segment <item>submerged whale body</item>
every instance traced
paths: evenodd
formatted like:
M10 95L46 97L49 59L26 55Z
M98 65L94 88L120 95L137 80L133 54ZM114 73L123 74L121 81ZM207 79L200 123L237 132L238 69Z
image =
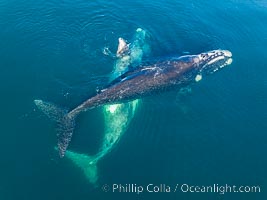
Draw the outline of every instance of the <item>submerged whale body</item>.
M225 50L215 50L195 55L188 55L157 62L150 65L140 66L123 74L114 80L104 89L98 94L90 98L69 112L60 110L59 108L52 104L39 100L35 100L35 104L49 116L58 122L58 148L60 157L63 157L71 139L75 125L75 118L82 112L99 106L124 102L167 91L175 88L179 89L201 80L203 76L214 73L232 62L232 52Z
M96 186L98 185L98 162L106 156L110 152L115 148L121 138L125 133L129 125L135 114L138 106L139 108L140 99L137 99L126 103L116 104L111 104L102 106L102 113L104 118L103 125L104 128L103 133L103 137L100 145L98 151L94 154L83 153L68 149L65 154L66 158L73 162L74 165L80 169L83 173L87 181ZM141 28L137 28L130 43L128 43L122 38L118 38L118 48L116 58L110 78L111 82L115 78L119 76L129 70L128 66L134 67L141 63L143 56L148 56L150 49L148 42L149 36L145 30ZM115 56L109 55L113 58ZM120 50L124 49L124 51ZM58 150L57 148L54 149Z

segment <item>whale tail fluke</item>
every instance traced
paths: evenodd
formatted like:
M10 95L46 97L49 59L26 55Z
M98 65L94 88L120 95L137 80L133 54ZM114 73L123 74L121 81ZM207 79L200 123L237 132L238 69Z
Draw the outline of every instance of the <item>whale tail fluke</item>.
M69 144L75 127L75 117L68 115L68 111L65 109L60 108L54 104L49 102L47 102L40 100L34 100L35 105L45 114L48 118L57 123L57 129L58 145L58 149L60 157L64 157L64 155Z
M98 173L97 162L98 160L96 156L91 156L84 154L78 153L73 151L67 150L65 154L65 157L72 161L77 167L81 169L85 176L87 180L91 183L96 186L97 185L98 177ZM58 150L58 148L54 148L57 150Z

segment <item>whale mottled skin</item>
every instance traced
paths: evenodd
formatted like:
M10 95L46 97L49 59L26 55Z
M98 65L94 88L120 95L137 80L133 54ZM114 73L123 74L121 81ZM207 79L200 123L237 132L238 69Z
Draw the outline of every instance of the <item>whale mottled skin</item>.
M188 55L157 62L149 65L141 66L131 71L129 71L123 74L110 83L109 86L96 95L90 98L72 110L64 114L59 121L59 130L58 147L60 156L63 157L71 138L74 128L74 123L76 116L85 111L102 105L119 103L141 98L158 93L160 93L174 89L179 89L187 86L202 79L201 77L218 71L225 66L231 64L232 60L232 53L227 50L215 50L195 55ZM38 106L41 102L35 102ZM34 100L38 101L42 100Z
M74 117L82 111L86 111L87 109L92 108L106 104L113 104L140 98L157 93L169 90L176 87L179 88L186 86L195 81L196 78L205 74L214 72L231 62L231 52L224 50L218 50L196 55L183 56L165 61L160 61L151 65L145 66L141 66L132 71L127 72L111 82L110 86L103 90L95 96L89 99L68 113L69 116Z

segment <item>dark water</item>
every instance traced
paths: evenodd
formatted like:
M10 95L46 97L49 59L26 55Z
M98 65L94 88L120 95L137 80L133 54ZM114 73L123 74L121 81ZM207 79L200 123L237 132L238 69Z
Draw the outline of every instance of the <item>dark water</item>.
M265 0L241 1L236 0L222 1L215 0L197 1L113 1L76 1L30 0L26 1L0 0L0 73L1 87L0 178L0 200L27 199L53 200L58 199L187 199L267 199L267 159L266 154L267 104L267 4ZM59 159L53 148L56 143L55 129L52 123L37 110L33 103L33 99L42 99L51 101L66 107L73 107L95 92L96 88L105 85L113 67L114 60L102 54L103 47L108 47L115 52L119 36L130 40L138 26L144 29L150 34L151 58L173 55L182 55L184 51L193 54L220 48L232 51L234 61L232 65L200 82L192 87L192 92L181 96L176 92L169 93L144 99L126 133L116 148L99 163L99 187L93 187L85 178L81 171L66 159ZM250 186L257 185L261 187L261 193L227 193L223 195L216 193L145 193L141 194L102 192L101 185L115 183L145 185L150 183L172 185L180 184L203 185L221 184ZM99 109L88 113L88 122L83 121L70 146L78 151L94 151L97 147L103 122Z

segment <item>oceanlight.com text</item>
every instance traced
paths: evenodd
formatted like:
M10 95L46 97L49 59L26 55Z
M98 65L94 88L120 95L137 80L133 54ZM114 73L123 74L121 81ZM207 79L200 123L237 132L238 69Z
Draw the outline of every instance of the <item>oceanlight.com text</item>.
M222 185L218 184L206 185L199 185L185 184L187 183L173 185L163 184L149 184L145 185L137 184L119 184L118 183L109 185L106 184L102 186L102 190L105 192L120 193L132 193L141 194L146 192L147 193L216 193L222 195L226 194L227 193L260 193L262 188L258 185L250 185L252 186L244 185L232 185L226 184Z

